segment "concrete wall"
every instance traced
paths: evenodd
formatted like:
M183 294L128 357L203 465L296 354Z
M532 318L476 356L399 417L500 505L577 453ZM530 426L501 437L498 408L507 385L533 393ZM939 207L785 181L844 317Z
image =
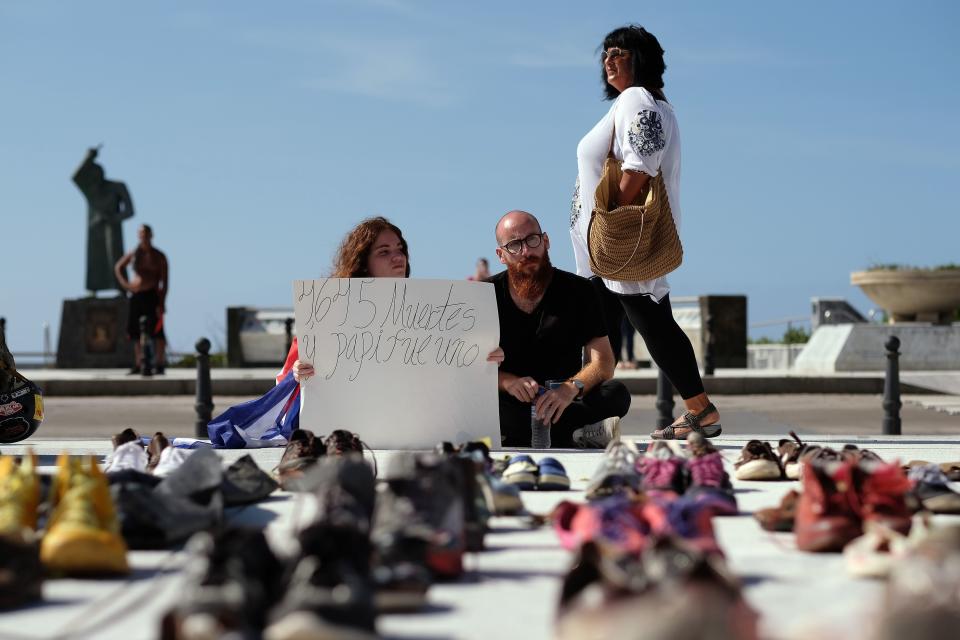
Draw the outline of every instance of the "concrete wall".
M799 355L804 350L805 344L758 344L747 346L747 369L772 369L783 370L791 368Z
M899 363L901 371L945 370L960 370L960 323L949 326L938 326L920 323L904 323L891 325L866 324L824 325L818 327L794 364L794 369L799 372L822 373L850 371L884 371L886 366L886 352L884 345L888 338L895 334L901 341Z

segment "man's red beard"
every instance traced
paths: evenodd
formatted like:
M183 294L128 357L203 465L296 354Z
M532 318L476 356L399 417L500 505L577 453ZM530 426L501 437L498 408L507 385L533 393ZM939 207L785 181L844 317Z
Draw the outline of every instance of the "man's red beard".
M508 279L511 287L518 297L525 300L535 300L542 297L552 277L553 268L547 252L541 257L529 256L521 262L507 263ZM535 269L530 269L531 264L536 265Z

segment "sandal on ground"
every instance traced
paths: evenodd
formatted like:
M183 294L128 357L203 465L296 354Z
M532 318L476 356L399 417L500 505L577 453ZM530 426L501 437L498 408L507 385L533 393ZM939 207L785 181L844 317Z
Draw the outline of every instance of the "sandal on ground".
M709 403L699 414L688 410L681 416L682 422L656 430L651 434L651 438L664 440L685 439L691 433L696 432L707 438L712 438L718 436L722 433L721 425L717 423L701 426L700 422L712 413L718 412L713 403Z

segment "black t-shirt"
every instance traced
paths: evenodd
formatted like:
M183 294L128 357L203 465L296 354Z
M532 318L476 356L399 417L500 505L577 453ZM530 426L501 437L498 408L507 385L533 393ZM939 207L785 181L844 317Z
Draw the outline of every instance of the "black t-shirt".
M554 268L554 276L539 304L530 315L519 309L513 301L508 289L507 272L503 271L487 279L495 285L500 327L500 344L506 356L499 369L520 376L531 376L541 384L548 379L566 380L582 369L582 350L585 344L594 338L606 336L607 332L601 314L601 304L593 287L585 278Z

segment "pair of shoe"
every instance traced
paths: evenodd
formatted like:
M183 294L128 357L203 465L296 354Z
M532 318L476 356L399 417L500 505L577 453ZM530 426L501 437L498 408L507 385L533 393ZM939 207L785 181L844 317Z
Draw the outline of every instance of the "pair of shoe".
M406 612L420 610L426 603L427 593L434 580L429 560L432 547L437 543L438 533L417 510L413 499L396 491L385 481L378 484L372 525L371 540L373 548L373 574L376 607L379 612Z
M802 461L848 459L856 461L866 460L874 462L883 462L878 455L868 449L859 449L856 445L848 444L840 451L817 445L810 445L802 442L794 431L789 431L792 439L781 439L778 444L778 452L774 453L772 446L768 443L758 440L751 440L744 446L739 459L735 464L735 477L740 480L761 481L771 481L793 479L799 479Z
M150 473L158 477L166 476L183 463L192 451L171 447L169 439L161 432L156 432L145 448L142 439L132 428L127 428L111 437L114 449L105 462L104 472L110 474L127 469L143 473Z
M716 494L732 504L734 511L736 503L729 478L724 468L723 458L717 449L697 432L688 436L686 452L678 443L666 440L655 441L642 453L630 442L613 443L607 449L599 467L587 487L587 499L596 499L611 495L623 494L630 496L645 492L666 492L668 498L687 493L690 488Z
M791 479L800 477L800 460L813 464L829 464L842 460L845 451L848 460L856 464L857 459L870 459L866 466L875 465L878 458L873 452L858 449L851 444L841 452L816 445L806 445L800 441L791 430L791 435L800 447L791 447L784 450L784 443L794 444L789 441L781 440L780 450L784 453L781 464L786 463L784 477ZM773 532L793 532L797 510L801 493L792 489L783 495L780 503L776 506L756 510L753 515L763 529ZM802 452L797 454L798 448Z
M859 449L856 445L847 444L839 451L819 445L804 443L794 431L789 431L790 439L780 439L778 445L778 454L784 477L790 480L800 479L803 462L846 460L852 460L856 462L863 460L876 463L883 463L882 458L872 451L865 449ZM745 479L761 479L759 478L741 478Z
M153 549L168 548L185 540L198 531L216 529L222 524L225 507L249 504L264 499L278 487L277 483L259 468L248 454L225 467L214 450L207 448L192 450L173 447L162 433L156 433L145 450L139 436L130 428L112 436L115 448L107 462L107 476L124 538L130 547L136 549Z
M504 482L517 487L523 491L539 490L544 491L563 491L570 489L570 481L565 469L559 461L552 457L542 458L538 464L533 458L525 454L521 454L511 457L502 477Z
M311 471L318 511L314 521L298 533L299 552L286 564L275 556L262 531L234 529L217 536L204 532L193 537L187 546L193 557L188 564L188 578L182 601L163 618L161 638L172 640L214 637L262 637L268 640L293 640L297 638L375 638L374 582L371 572L371 522L374 508L375 488L374 474L361 455L323 458Z
M759 509L754 512L753 516L764 530L775 532L793 532L797 507L800 497L800 492L790 489L782 498L779 506Z
M162 618L159 636L162 640L191 640L195 638L259 637L267 622L267 615L281 593L284 567L269 545L262 530L231 528L219 533L201 532L191 537L185 549L188 560L185 565L181 601Z
M447 441L439 444L436 449L439 453L470 458L473 462L475 471L475 481L485 501L485 505L488 515L518 515L525 512L520 488L503 480L503 473L509 464L509 457L494 461L491 457L488 445L483 441L471 441L457 448Z
M184 461L162 478L132 469L126 469L109 473L110 491L115 504L122 534L129 547L135 549L159 549L168 548L184 541L199 531L216 530L221 526L224 516L224 493L225 475L220 458L211 448L193 450Z
M310 472L318 507L317 515L312 523L298 534L300 552L288 568L284 582L283 596L270 613L263 637L267 640L290 640L314 637L375 638L375 587L371 569L372 546L371 537L375 507L376 491L374 471L359 452L345 452L341 455L329 455Z
M75 457L63 454L58 457L57 468L49 499L51 509L39 547L39 561L50 574L78 575L126 574L129 570L126 557L127 548L122 537L106 477L100 470L93 456ZM40 507L40 483L36 471L36 457L29 453L19 465L9 456L0 457L0 537L30 556L31 560L22 559L25 563L24 584L33 582L26 567L33 566L36 549L38 514Z
M41 560L49 573L71 575L123 574L130 572L126 556L127 547L120 533L120 528L107 480L93 456L77 457L60 454L50 500L53 510L47 520L40 550Z
M558 504L550 514L550 521L561 545L567 550L575 550L588 543L626 553L639 553L645 548L654 530L654 522L665 522L662 511L650 502L622 495L610 496L584 504L565 500Z
M732 515L736 513L725 501L703 493L692 493L682 496L653 495L645 497L629 497L625 495L613 495L583 504L563 501L552 512L550 518L561 545L570 550L588 542L625 553L638 553L649 547L657 538L670 537L681 539L687 544L705 553L722 554L712 524L712 518L717 515Z
M589 501L613 495L624 495L632 497L640 493L640 476L636 467L636 462L640 454L639 448L631 441L621 440L614 440L609 443L597 468L586 487L586 496Z
M754 439L747 442L743 448L739 458L734 464L734 475L738 480L753 481L774 481L787 479L781 459L781 456L774 452L770 443Z
M955 463L947 463L943 465L939 465L922 461L910 461L904 468L909 478L914 484L911 496L918 506L931 512L939 514L960 514L960 483L956 480L951 480L944 468L953 475L957 475L953 470Z
M377 500L389 493L391 498L386 502L401 506L411 514L407 519L413 533L397 534L398 539L421 536L427 540L424 562L434 578L446 580L459 578L463 572L463 556L466 550L481 550L487 524L473 490L465 486L469 481L463 464L448 454L405 452L392 457L384 474L384 481ZM378 515L375 527L382 530L380 522L395 519L378 505ZM394 555L388 551L384 555Z
M574 430L571 437L576 447L588 449L605 449L611 442L619 441L621 436L620 421L620 417L616 416L612 416L605 419Z
M640 488L649 494L660 494L668 498L683 495L703 494L719 498L728 503L736 513L736 502L729 476L724 468L723 455L699 433L691 433L687 438L687 449L683 449L678 442L667 440L654 441L636 461L635 465L640 478Z
M794 527L797 548L804 551L818 552L839 551L848 543L861 535L865 524L874 523L904 534L910 530L911 514L906 498L912 484L899 465L882 463L868 460L856 461L854 455L842 460L816 460L802 463L801 483L802 491L797 503Z
M192 454L203 449L186 449L174 447L162 432L156 432L144 449L143 440L133 429L127 428L111 437L115 449L105 463L104 471L112 481L114 474L126 470L161 478L165 478L177 470ZM263 500L279 487L278 483L260 468L248 453L223 468L221 489L225 507L246 505ZM218 456L208 456L212 460L220 460ZM146 481L152 487L160 483Z
M303 484L305 474L321 457L329 455L338 456L350 453L363 453L365 446L357 434L341 429L335 430L327 437L318 436L308 429L297 429L292 432L276 471L277 480L281 488L286 491L304 491L312 488Z
M588 637L614 640L629 637L681 638L720 637L740 640L756 640L758 616L743 597L740 585L720 555L704 552L675 537L658 537L640 553L624 553L590 543L584 544L563 581L554 637L563 640Z

